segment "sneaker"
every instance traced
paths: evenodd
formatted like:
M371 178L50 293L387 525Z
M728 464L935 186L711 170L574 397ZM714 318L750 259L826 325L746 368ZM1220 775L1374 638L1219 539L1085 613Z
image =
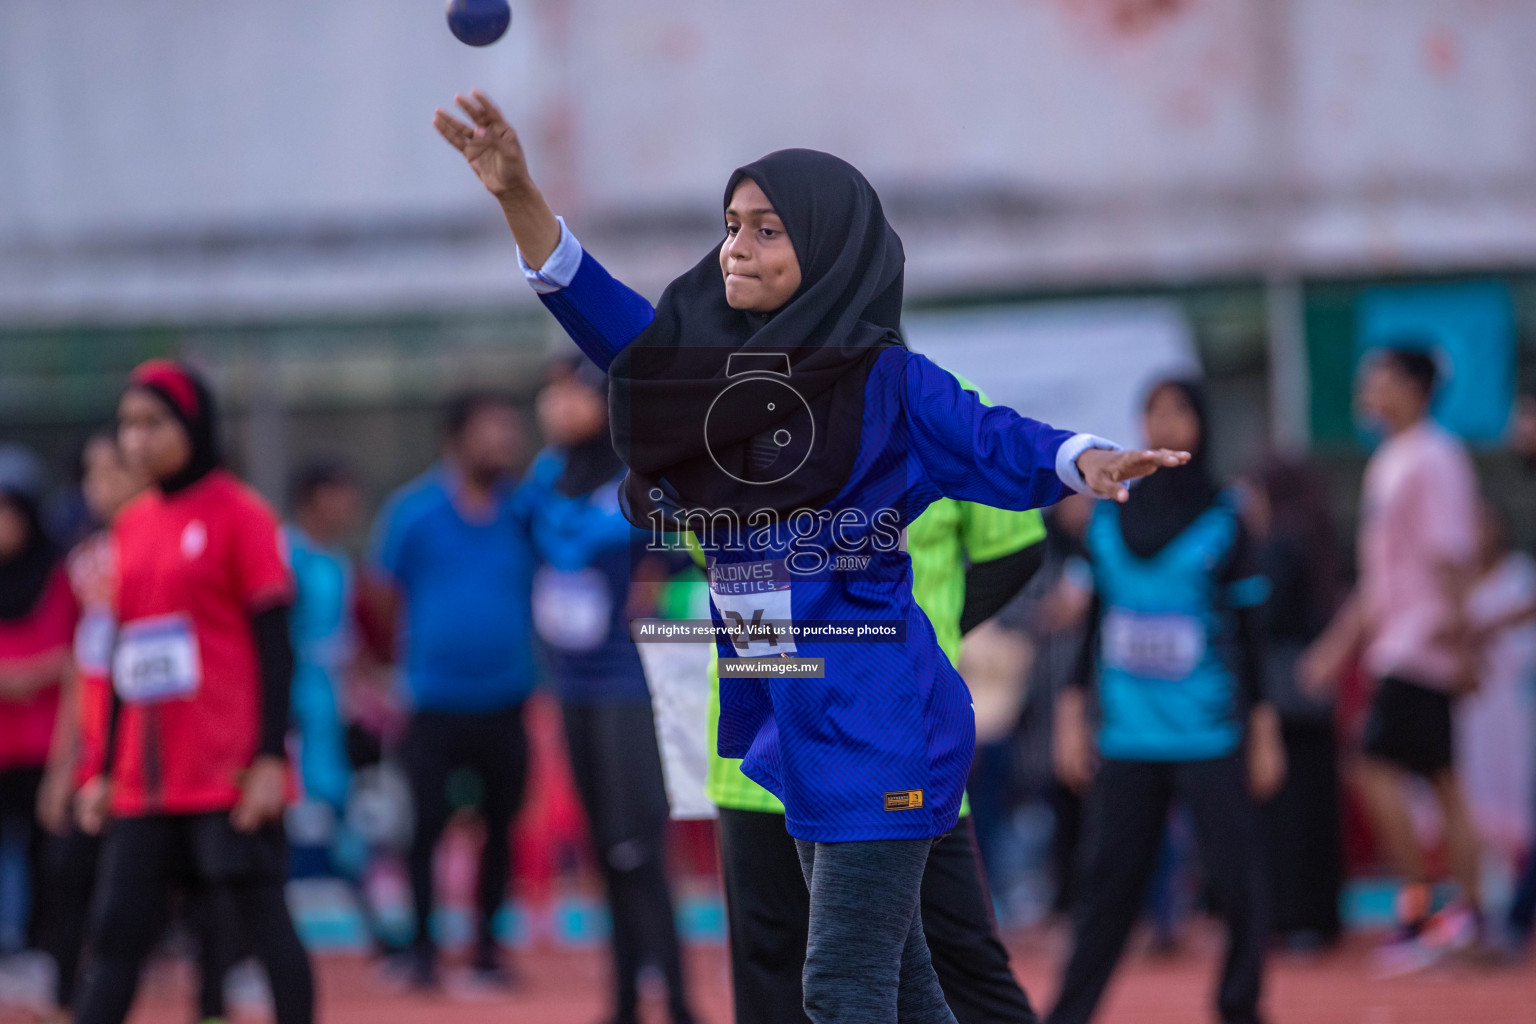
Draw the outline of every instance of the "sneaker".
M1441 956L1434 948L1422 942L1419 929L1405 926L1398 929L1374 952L1375 977L1382 980L1409 975L1433 966Z
M0 1004L27 1011L35 1017L45 1017L57 1009L54 1002L57 972L53 959L46 954L35 951L24 951L0 959Z
M505 978L508 984L515 986L521 983L521 976L510 964L506 953L500 945L495 944L477 949L473 962L474 970Z
M267 1017L272 1014L273 998L265 970L258 961L249 958L241 961L227 971L223 983L223 1004L227 1016L248 1016Z
M1527 960L1529 953L1528 937L1518 930L1504 929L1490 929L1490 934L1484 944L1467 956L1467 960L1474 966L1498 969L1519 966Z
M381 963L379 969L385 983L391 990L399 992L412 991L422 992L435 990L439 987L435 950L413 947L386 956Z
M1500 930L1497 941L1500 947L1511 961L1522 959L1531 951L1532 939L1530 930L1517 925L1506 922L1504 928Z
M1481 915L1475 910L1463 904L1452 904L1433 915L1425 925L1419 936L1419 941L1443 957L1463 954L1477 947L1481 942L1483 930Z
M472 966L461 971L454 972L447 977L445 988L449 996L457 1000L472 1002L494 1001L506 997L518 987L516 976L505 967L498 966Z
M500 948L494 945L478 947L469 967L465 971L457 972L447 981L450 994L457 998L473 1001L499 998L520 987L520 977L505 962Z

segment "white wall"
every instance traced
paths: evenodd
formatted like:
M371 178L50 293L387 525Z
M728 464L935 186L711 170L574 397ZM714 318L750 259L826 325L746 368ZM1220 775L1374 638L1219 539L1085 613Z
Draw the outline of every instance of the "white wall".
M475 83L498 96L523 130L549 193L614 267L652 293L710 244L719 189L731 168L781 145L823 146L856 162L875 180L908 244L911 292L1087 281L1182 279L1283 265L1319 270L1536 262L1536 5L1522 0L813 0L524 0L506 39L483 51L461 46L447 33L439 0L281 0L211 4L172 0L9 0L0 6L0 321L241 316L525 302L496 210L428 124L432 108Z

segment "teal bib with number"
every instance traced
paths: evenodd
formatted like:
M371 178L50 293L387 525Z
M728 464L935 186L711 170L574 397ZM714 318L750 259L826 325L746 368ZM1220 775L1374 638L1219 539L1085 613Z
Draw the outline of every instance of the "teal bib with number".
M1238 533L1238 512L1232 496L1226 494L1151 558L1140 558L1124 544L1118 505L1106 501L1097 507L1085 535L1102 610L1098 656L1100 712L1099 749L1103 757L1122 760L1196 760L1227 756L1236 750L1241 737L1236 677L1230 666L1233 605L1222 577Z

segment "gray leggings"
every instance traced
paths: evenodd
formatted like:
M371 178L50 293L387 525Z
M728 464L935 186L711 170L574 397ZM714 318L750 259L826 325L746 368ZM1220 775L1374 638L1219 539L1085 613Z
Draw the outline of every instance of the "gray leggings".
M955 1024L931 962L920 915L921 883L933 839L816 843L796 839L797 851L810 893L809 935L803 978L805 1012L814 1024Z

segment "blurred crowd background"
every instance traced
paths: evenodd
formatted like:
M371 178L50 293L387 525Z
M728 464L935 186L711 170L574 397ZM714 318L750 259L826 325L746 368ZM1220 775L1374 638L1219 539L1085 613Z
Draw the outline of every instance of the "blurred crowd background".
M182 357L208 375L227 413L225 442L239 473L290 513L307 468L344 465L358 506L334 539L359 559L381 500L438 458L442 406L467 386L504 393L521 412L514 460L519 474L541 446L532 404L551 360L572 351L521 280L506 226L429 126L433 108L478 85L519 125L550 201L617 276L650 295L718 240L718 186L736 166L785 145L830 149L867 172L906 246L909 343L1027 415L1135 443L1147 385L1170 374L1199 373L1210 388L1216 467L1248 496L1249 525L1297 576L1271 609L1271 632L1294 651L1317 635L1350 582L1362 466L1373 445L1351 402L1360 361L1374 346L1413 337L1437 355L1444 379L1435 416L1470 447L1492 515L1485 572L1508 568L1536 600L1535 523L1536 363L1536 5L1515 0L974 0L952 3L527 0L502 43L472 51L448 35L437 2L356 0L194 6L174 0L12 0L0 6L0 439L10 460L35 459L44 520L61 546L85 534L78 472L84 439L110 422L129 368L152 356ZM1075 498L1051 512L1046 569L968 645L962 669L976 697L980 735L971 796L1001 925L1039 926L1066 905L1077 804L1051 777L1051 707L1074 658L1087 598L1077 546L1085 512ZM409 798L392 762L403 714L388 626L364 617L340 685L354 789L337 807L299 804L289 820L299 926L314 949L363 945L354 884L333 879L336 837L349 836L383 928L409 933ZM1351 675L1329 703L1279 699L1293 776L1268 808L1282 937L1307 948L1391 919L1392 886L1345 780L1365 705L1364 681ZM555 703L546 693L527 705L531 776L512 851L512 899L499 926L511 943L590 943L604 926ZM1463 781L1485 840L1486 899L1502 907L1531 849L1536 775L1536 633L1522 632L1459 709ZM670 859L685 942L720 942L723 928L709 823L674 824ZM1148 913L1158 942L1173 948L1202 898L1186 835L1176 824ZM452 825L438 863L444 935L468 940L477 832L468 816ZM0 957L25 948L27 820L12 814L0 834ZM1423 833L1438 828L1426 796Z

